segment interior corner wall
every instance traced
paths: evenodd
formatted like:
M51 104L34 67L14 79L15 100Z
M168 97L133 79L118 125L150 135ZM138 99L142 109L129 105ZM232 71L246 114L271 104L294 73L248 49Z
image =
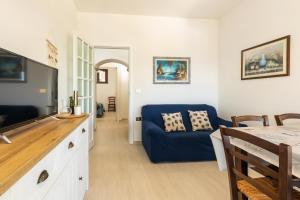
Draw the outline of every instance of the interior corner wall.
M189 19L162 17L105 14L93 13L78 13L78 30L81 35L92 43L97 46L103 46L130 47L130 81L131 89L129 122L134 128L134 140L141 140L141 126L140 122L136 122L135 118L141 116L141 107L147 104L151 104L206 103L214 106L218 106L218 20ZM191 57L191 84L181 85L170 84L166 85L153 84L153 56L182 57ZM141 91L141 93L135 91Z
M256 114L268 114L274 124L273 115L276 114L291 112L300 112L300 94L298 90L300 79L300 28L299 24L300 14L299 10L300 4L300 0L253 0L249 1L242 1L239 5L220 21L220 39L219 96L219 110L222 116L228 118L233 115ZM241 50L282 37L287 35L291 35L291 67L290 76L286 77L269 78L249 80L241 80Z
M70 50L69 45L71 34L76 29L77 19L77 12L74 4L72 0L66 0L62 1L58 0L28 0L24 1L14 0L2 0L1 5L0 22L1 26L0 37L0 47L48 65L47 55L47 46L46 39L50 40L58 49L59 89L59 100L67 97L67 72Z

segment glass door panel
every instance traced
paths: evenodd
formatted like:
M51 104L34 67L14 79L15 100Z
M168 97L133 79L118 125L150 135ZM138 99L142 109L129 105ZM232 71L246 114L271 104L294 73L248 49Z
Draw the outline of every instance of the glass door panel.
M88 70L89 72L88 67L88 62L86 61L84 61L84 76L83 76L85 79L88 78L88 72L89 74Z
M77 51L78 57L82 58L82 40L79 38L77 38Z
M82 64L82 59L80 58L78 58L78 77L82 77L82 73L83 69Z
M88 47L87 43L84 42L84 60L87 60L88 62L88 54L89 56L88 51Z
M82 87L83 81L80 79L78 79L78 90L79 96L82 96L83 94L83 85Z
M92 87L91 87L93 83L92 81L89 81L89 86L90 84L89 91L89 96L93 96L92 91Z
M93 79L92 75L93 69L93 64L89 64L89 70L88 68L89 74L89 79Z
M88 81L86 80L84 80L84 91L83 95L84 97L88 97L89 96L88 93Z

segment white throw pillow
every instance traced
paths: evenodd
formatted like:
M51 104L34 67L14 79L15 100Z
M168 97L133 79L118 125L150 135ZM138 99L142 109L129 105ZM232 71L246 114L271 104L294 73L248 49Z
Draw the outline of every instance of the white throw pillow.
M185 127L183 123L182 116L180 112L176 113L162 113L162 115L164 122L165 128L165 132L185 131L186 131Z
M192 126L193 131L204 130L213 130L208 116L207 111L190 111L189 109L189 115Z

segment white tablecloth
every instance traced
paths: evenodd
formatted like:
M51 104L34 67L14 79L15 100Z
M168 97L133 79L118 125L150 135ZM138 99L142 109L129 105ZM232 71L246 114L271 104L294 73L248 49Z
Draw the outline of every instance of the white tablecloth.
M285 143L292 147L292 164L293 166L292 171L294 176L300 177L300 126L285 126L281 127L275 126L271 126L269 127L245 127L233 128L256 136L269 141L275 144ZM236 146L247 151L248 152L269 162L277 166L278 166L278 157L273 154L258 147L242 141L237 139L231 139L231 143ZM211 138L214 146L218 164L220 170L226 170L226 161L222 142L220 132L219 130L211 134Z

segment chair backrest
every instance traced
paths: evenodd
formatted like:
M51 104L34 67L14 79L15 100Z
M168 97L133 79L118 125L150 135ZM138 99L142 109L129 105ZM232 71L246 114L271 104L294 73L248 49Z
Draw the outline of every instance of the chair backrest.
M108 97L109 104L115 104L116 98L117 97L110 96L112 97Z
M220 127L224 148L227 164L228 173L229 177L232 200L238 200L237 180L245 180L266 195L275 200L291 200L292 190L292 158L291 147L285 144L276 145L270 142L257 137L238 130ZM233 145L230 141L233 138L235 138L243 141L257 146L266 151L273 153L279 157L279 166L278 170L271 167L270 168L271 164L264 160L255 156L250 153L240 149ZM271 190L271 185L268 187L267 183L261 184L259 181L247 175L249 174L243 170L243 166L245 169L245 163L246 165L250 164L255 167L262 171L264 174L268 174L268 176L273 178L273 180L278 181L278 191Z
M254 115L246 115L242 116L233 116L231 117L233 125L233 127L239 127L239 124L243 122L251 121L262 122L264 126L269 126L269 120L267 115L258 116Z
M274 116L277 124L279 126L283 126L283 121L289 119L300 119L300 114L296 113L285 113L287 114L276 115Z

